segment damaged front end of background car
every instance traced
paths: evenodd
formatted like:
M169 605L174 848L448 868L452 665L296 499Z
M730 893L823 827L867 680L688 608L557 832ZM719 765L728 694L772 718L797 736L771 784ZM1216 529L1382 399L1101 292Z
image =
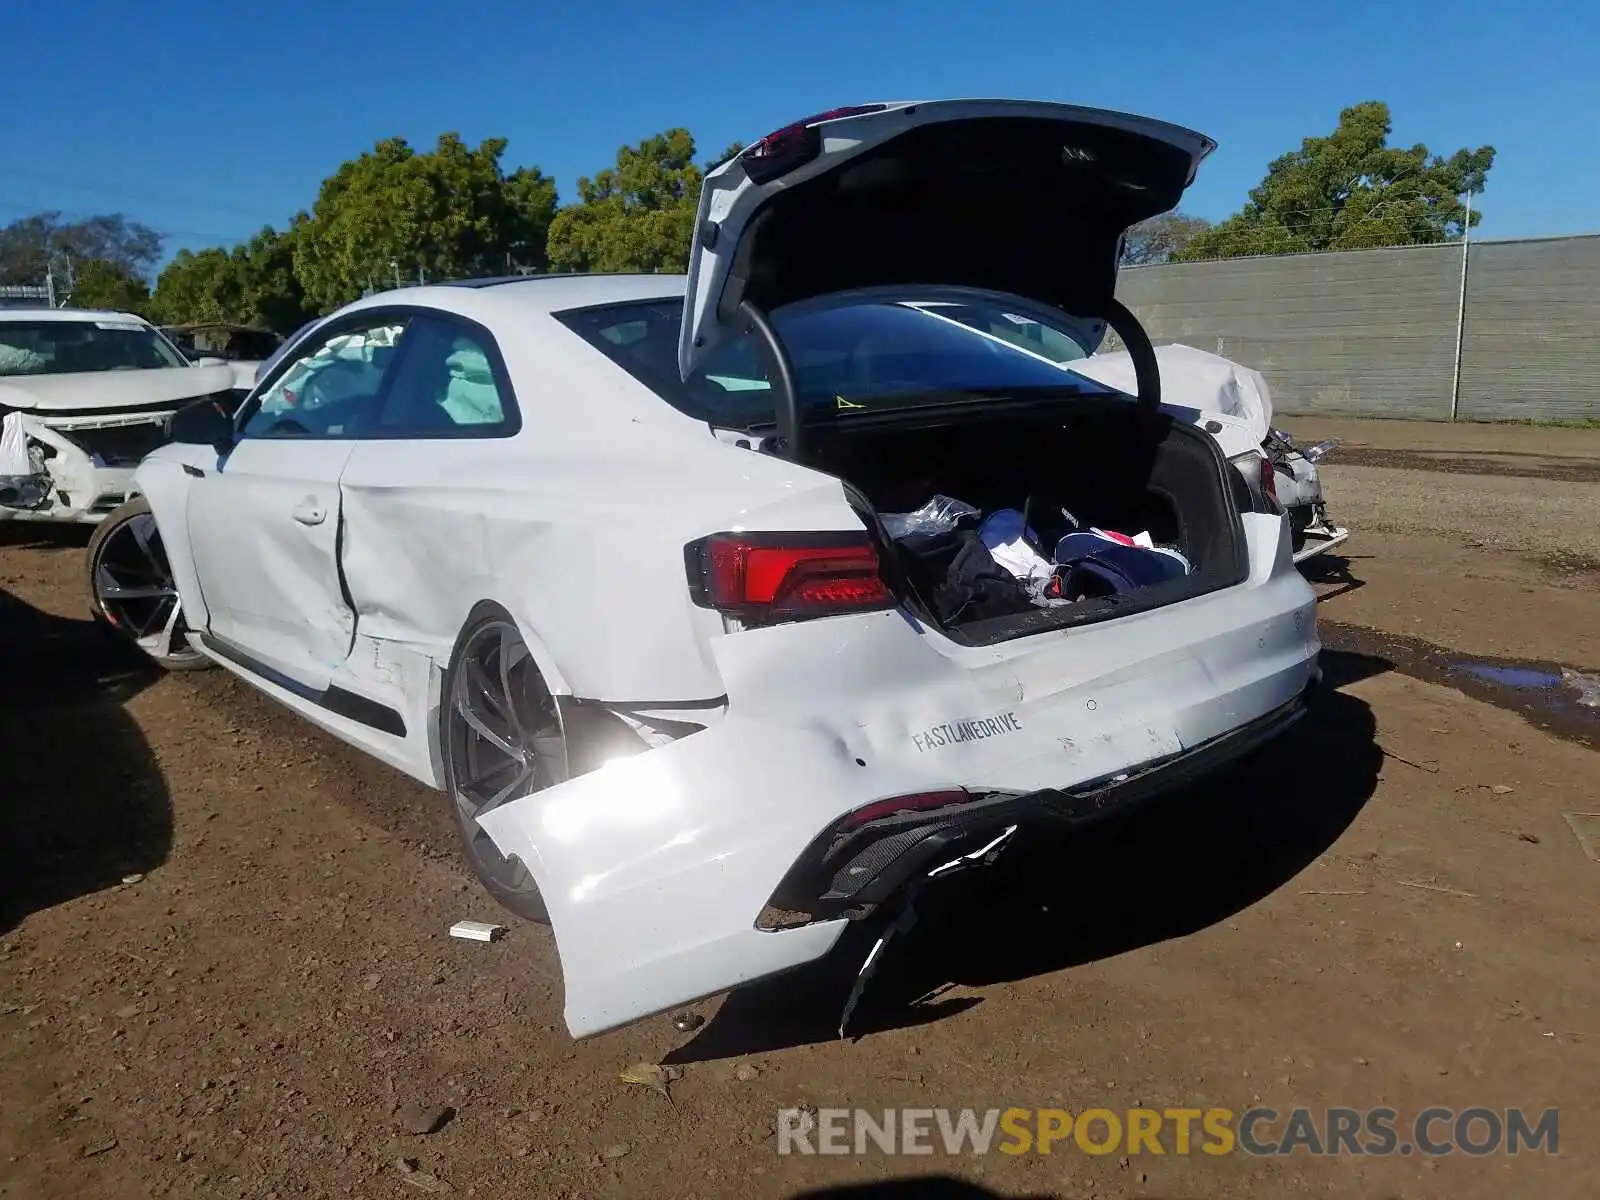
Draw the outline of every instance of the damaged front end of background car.
M1269 430L1262 446L1274 471L1277 496L1290 522L1291 540L1294 562L1300 564L1345 542L1350 536L1349 530L1334 523L1328 514L1318 472L1318 463L1341 444L1341 439L1330 438L1302 448L1297 446L1289 433L1274 427Z
M85 389L86 394L68 394L54 404L39 401L40 379L15 380L13 386L0 385L0 521L13 519L62 523L98 523L128 497L135 467L148 453L167 441L167 420L178 407L208 395L230 405L237 403L228 367L186 367L168 372L131 372L95 378L96 387ZM165 375L164 386L154 392L140 376ZM105 387L102 378L122 386L117 394Z

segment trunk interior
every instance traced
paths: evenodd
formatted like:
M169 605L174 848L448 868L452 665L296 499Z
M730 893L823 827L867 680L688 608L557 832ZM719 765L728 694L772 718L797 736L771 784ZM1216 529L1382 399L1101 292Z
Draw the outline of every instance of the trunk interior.
M986 404L959 414L911 414L843 420L809 433L808 463L842 478L877 515L911 512L937 494L959 499L987 514L1004 509L1021 510L1038 536L1034 546L1048 560L1060 536L1074 530L1064 508L1082 530L1095 527L1132 536L1146 531L1155 545L1176 548L1190 563L1189 574L1134 589L1050 606L1018 605L1010 594L1003 603L951 603L952 563L976 537L976 519L946 536L885 537L884 567L892 585L924 617L964 644L983 645L1143 611L1243 582L1249 568L1239 513L1253 507L1249 487L1205 432L1162 414L1148 420L1132 403L1078 398L1043 411Z

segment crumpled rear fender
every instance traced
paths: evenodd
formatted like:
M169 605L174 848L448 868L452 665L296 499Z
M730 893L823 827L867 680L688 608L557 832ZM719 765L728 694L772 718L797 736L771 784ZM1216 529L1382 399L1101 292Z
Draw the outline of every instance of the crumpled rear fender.
M812 807L794 803L796 787L844 796L861 787L848 773L859 770L830 735L731 716L715 726L644 754L623 758L528 801L508 803L479 820L503 853L519 856L539 884L555 931L565 984L565 1018L572 1036L583 1037L817 958L835 943L845 922L833 921L780 932L759 931L754 924L778 880L817 831Z

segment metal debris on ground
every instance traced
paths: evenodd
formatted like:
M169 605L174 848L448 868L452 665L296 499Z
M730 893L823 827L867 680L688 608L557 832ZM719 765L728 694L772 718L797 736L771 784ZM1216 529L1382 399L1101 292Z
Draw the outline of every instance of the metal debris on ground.
M685 1010L672 1015L672 1023L679 1032L693 1032L705 1024L705 1018L697 1013Z
M1466 898L1478 898L1476 894L1442 885L1418 881L1397 880L1397 885Z
M1564 813L1563 818L1569 826L1586 856L1593 861L1600 862L1600 813Z
M1508 785L1498 784L1490 788L1491 792L1496 795L1506 795L1514 793L1514 789Z
M1437 763L1424 762L1411 759L1397 753L1385 747L1379 746L1380 752L1385 756L1428 773L1438 773L1439 769Z
M452 925L449 930L450 936L461 939L483 942L493 942L505 933L505 927L497 924L471 920L461 920Z
M1600 708L1600 675L1584 673L1563 667L1560 682L1578 692L1577 703L1586 707Z
M434 1194L449 1193L452 1189L449 1183L429 1173L420 1171L414 1171L400 1175L403 1181L422 1191Z
M143 873L135 872L123 876L120 882L124 885L132 885L141 882L144 878Z
M628 1067L620 1073L619 1078L624 1082L650 1088L670 1100L669 1084L682 1076L681 1068L641 1062Z

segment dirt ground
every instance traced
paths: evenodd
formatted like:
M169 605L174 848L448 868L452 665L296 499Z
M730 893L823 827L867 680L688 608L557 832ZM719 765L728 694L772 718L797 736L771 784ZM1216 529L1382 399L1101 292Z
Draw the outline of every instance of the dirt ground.
M793 1196L847 1184L913 1181L872 1195L1593 1197L1600 1158L1600 1036L1595 997L1600 869L1564 814L1595 812L1599 715L1559 688L1514 689L1500 668L1600 668L1600 547L1594 539L1600 434L1584 431L1289 420L1296 435L1347 438L1325 470L1331 502L1356 535L1318 574L1328 689L1302 724L1244 764L1111 827L1026 854L1014 868L952 884L885 964L849 1042L832 1031L860 945L810 971L698 1006L708 1023L685 1034L663 1017L577 1044L562 1026L560 969L548 930L518 922L492 946L449 939L457 918L505 919L468 877L439 798L315 732L218 671L160 677L98 636L79 592L83 536L0 529L0 1194L17 1197L574 1196ZM1559 1108L1559 1155L1332 1157L1084 1153L1065 1142L1051 1154L780 1156L775 1115L794 1105L869 1108L1308 1108L1393 1106L1401 1131L1425 1107ZM669 1099L617 1077L639 1061L679 1067Z

